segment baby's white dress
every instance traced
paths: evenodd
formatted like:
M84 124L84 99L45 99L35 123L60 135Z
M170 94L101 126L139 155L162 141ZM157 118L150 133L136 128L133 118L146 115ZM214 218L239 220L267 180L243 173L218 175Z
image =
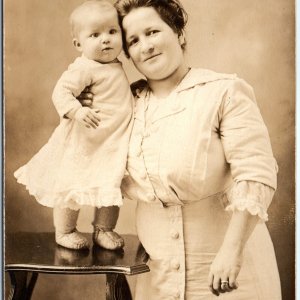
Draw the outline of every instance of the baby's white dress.
M17 170L14 174L18 182L25 185L31 195L35 196L38 202L44 206L53 207L57 206L78 209L82 205L88 205L96 207L116 205L122 205L122 196L120 190L120 184L125 171L128 143L132 125L133 100L128 80L120 62L103 64L90 60L83 56L77 58L61 76L53 92L53 102L61 118L59 126L55 129L49 140L29 162ZM98 108L101 121L97 129L88 128L76 121L65 117L67 113L82 106L76 98L86 86L92 86L91 91L94 95L93 108Z

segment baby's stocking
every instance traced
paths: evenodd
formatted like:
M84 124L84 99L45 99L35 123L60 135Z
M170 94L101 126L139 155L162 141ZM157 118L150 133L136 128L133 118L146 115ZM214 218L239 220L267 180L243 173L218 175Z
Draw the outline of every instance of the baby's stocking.
M53 210L56 243L64 247L71 249L81 249L88 248L89 244L87 238L79 232L78 232L76 228L78 216L79 214L79 210L72 210L68 208L61 208L55 207Z
M93 239L94 243L106 249L115 250L124 247L124 239L120 235L113 231L116 225L118 219L119 213L119 206L110 206L108 207L95 208L95 215L93 224L94 228Z

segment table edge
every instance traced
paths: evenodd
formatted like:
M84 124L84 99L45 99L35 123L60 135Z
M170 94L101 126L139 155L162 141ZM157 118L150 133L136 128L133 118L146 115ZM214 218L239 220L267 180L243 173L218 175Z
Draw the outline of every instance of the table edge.
M40 266L42 265L26 264L9 264L5 265L5 272L14 271L25 271L42 273L65 274L98 274L117 273L127 275L135 275L148 272L150 271L149 267L145 264L137 265L129 267L119 266L111 266L107 267L103 266L87 267L81 266L83 267L53 266L46 265Z

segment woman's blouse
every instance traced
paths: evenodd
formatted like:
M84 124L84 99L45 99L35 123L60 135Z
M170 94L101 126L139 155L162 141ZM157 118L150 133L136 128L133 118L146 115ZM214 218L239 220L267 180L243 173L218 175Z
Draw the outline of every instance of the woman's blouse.
M128 175L123 179L122 189L124 194L129 198L152 203L162 202L164 206L181 205L190 201L197 201L218 193L224 193L224 203L228 210L238 209L243 210L247 209L250 213L259 215L263 221L268 219L266 211L271 201L276 185L277 165L272 153L268 132L260 114L252 88L243 80L234 75L216 73L208 70L193 68L166 99L156 99L147 86L137 93L133 128L129 149L127 167Z

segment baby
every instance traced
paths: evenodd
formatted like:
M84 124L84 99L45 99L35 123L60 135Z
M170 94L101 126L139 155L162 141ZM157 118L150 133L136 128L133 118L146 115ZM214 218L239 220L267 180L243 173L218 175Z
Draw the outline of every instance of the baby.
M132 122L133 100L128 81L121 64L117 57L122 49L122 38L116 10L109 2L101 0L97 1L85 1L71 13L70 20L74 46L82 55L75 60L62 75L54 89L52 98L60 118L60 123L48 141L28 163L17 170L14 175L20 183L25 185L30 194L34 196L40 204L53 208L56 243L69 249L81 249L90 247L87 238L76 229L79 210L84 204L95 207L93 242L101 247L112 250L124 247L124 241L122 237L113 231L116 225L122 200L120 185L125 171L129 137L131 130ZM83 107L76 98L88 86L94 95L93 108Z

